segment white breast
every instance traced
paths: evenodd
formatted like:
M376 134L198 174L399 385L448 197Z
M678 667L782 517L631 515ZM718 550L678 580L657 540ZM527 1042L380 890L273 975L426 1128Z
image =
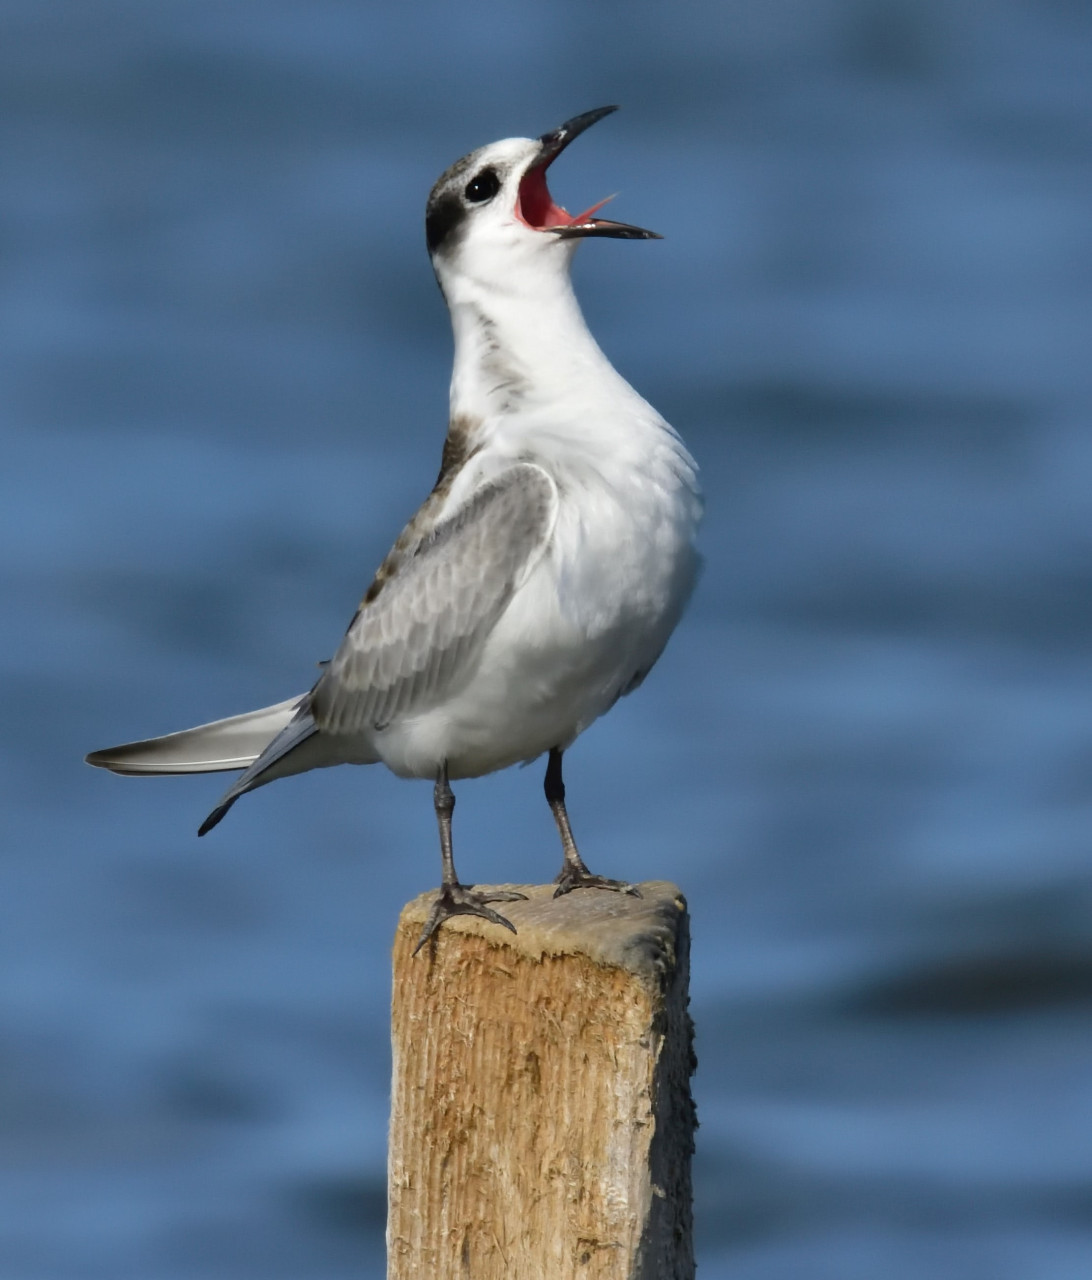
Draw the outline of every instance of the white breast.
M534 461L554 476L559 496L557 519L548 548L517 592L493 632L469 681L442 705L389 726L375 742L376 751L396 774L431 778L445 758L452 778L481 775L534 757L555 746L563 748L641 679L659 656L689 597L698 565L692 542L700 514L694 464L674 433L646 406L640 421L627 413L624 433L598 429L578 440L568 431L563 439L545 424L521 439L492 440L458 487L473 485L518 457ZM453 490L453 504L463 497Z

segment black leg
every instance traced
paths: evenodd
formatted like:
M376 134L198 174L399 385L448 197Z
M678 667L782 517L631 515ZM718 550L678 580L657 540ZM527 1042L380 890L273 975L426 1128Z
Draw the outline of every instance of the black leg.
M434 806L438 823L442 864L442 885L446 888L458 883L453 860L452 837L452 819L455 807L455 796L449 784L446 761L438 775L434 790Z
M573 837L565 805L565 789L562 772L562 750L553 747L549 754L544 784L544 791L560 835L563 853L563 866L555 881L557 885L554 896L558 897L577 888L600 888L618 891L640 897L639 890L625 882L605 878L591 873L581 857Z
M446 760L439 769L434 791L434 805L438 823L442 864L442 880L441 889L425 924L413 954L417 953L445 920L455 915L464 914L478 915L515 933L515 928L509 920L489 908L486 904L498 901L513 901L525 899L526 895L512 891L481 893L459 883L455 871L452 848L452 817L455 806L455 797L449 783Z

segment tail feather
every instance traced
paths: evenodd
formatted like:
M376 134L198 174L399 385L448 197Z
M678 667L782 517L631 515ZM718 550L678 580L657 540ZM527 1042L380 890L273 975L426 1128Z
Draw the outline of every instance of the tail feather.
M317 729L310 712L309 698L305 697L300 702L294 716L227 791L199 828L198 835L203 836L219 823L237 799L243 794L279 777L299 770L287 763L279 769L274 768L316 733Z
M308 695L298 695L276 705L156 738L126 744L90 753L86 758L87 763L129 776L192 773L244 769L253 764L291 722Z

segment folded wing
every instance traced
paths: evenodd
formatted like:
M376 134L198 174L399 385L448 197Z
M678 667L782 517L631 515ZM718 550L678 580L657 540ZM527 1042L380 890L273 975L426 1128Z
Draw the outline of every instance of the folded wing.
M546 472L536 465L519 463L485 484L406 555L372 600L363 603L336 654L311 693L311 712L320 733L349 734L365 732L442 700L468 671L520 583L547 546L556 513L556 486Z

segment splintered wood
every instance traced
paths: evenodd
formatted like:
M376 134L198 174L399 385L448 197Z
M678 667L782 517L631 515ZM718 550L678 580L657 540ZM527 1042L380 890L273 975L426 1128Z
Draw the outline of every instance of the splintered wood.
M472 916L450 920L415 959L411 954L433 898L425 894L403 909L394 944L393 1075L389 1162L388 1280L692 1280L690 1161L695 1120L688 1082L694 1065L688 1003L688 923L685 902L675 885L653 881L640 886L642 898L585 889L554 900L551 886L517 886L530 900L500 906L519 931L517 936Z

